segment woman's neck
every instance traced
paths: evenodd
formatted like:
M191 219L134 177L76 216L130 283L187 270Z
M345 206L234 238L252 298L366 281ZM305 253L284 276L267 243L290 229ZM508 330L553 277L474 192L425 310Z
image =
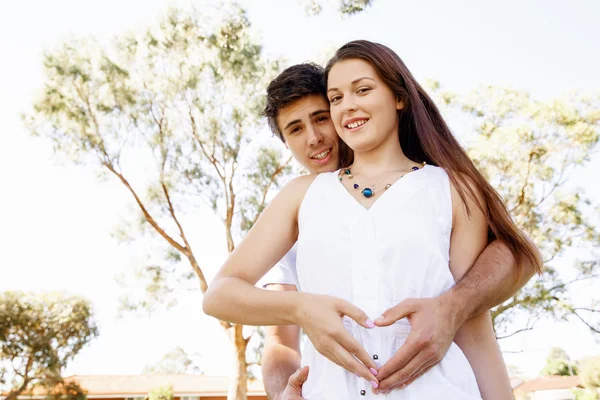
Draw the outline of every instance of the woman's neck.
M409 169L414 163L403 152L400 145L399 140L397 135L393 135L388 142L384 142L372 150L364 152L354 152L354 161L352 165L352 173L361 175L372 176L388 172Z

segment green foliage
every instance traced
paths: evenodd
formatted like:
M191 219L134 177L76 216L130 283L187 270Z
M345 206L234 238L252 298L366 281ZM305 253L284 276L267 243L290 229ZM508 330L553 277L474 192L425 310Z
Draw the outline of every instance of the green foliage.
M595 357L589 357L581 360L581 372L582 382L585 387L589 389L600 390L600 355Z
M187 352L182 347L177 347L172 350L163 356L159 362L153 365L145 367L142 373L147 374L161 373L166 374L201 374L202 370Z
M246 354L248 361L248 375L249 379L260 379L261 373L258 367L261 365L264 348L265 334L266 336L265 327L260 326L256 328L248 345Z
M525 92L494 87L483 87L463 97L443 90L436 81L431 86L438 102L446 112L458 112L468 116L473 128L473 134L463 137L469 153L479 169L497 190L506 203L515 222L540 247L544 260L544 273L529 284L513 298L491 311L499 337L505 337L520 331L530 329L540 317L549 316L559 320L565 320L573 316L582 321L594 332L600 332L599 310L595 298L585 303L575 303L569 295L569 290L576 290L579 284L597 281L600 276L600 261L594 251L600 244L600 232L595 218L591 218L597 206L581 189L573 186L568 178L574 169L587 164L599 139L600 129L600 96L570 95L554 101L542 102L533 99ZM583 249L588 256L571 266L558 261L571 248ZM526 321L525 326L515 330L510 329L515 321Z
M0 363L4 381L10 391L8 398L12 398L38 385L52 390L50 395L54 398L82 399L85 395L76 383L65 383L61 375L63 370L85 345L99 334L93 317L91 307L88 301L76 296L69 296L58 293L39 293L5 292L0 295Z
M162 387L154 389L150 392L148 396L148 400L173 400L174 397L173 394L172 386L168 386L166 387Z
M547 357L545 366L541 372L542 375L554 375L565 376L578 375L578 368L575 364L571 362L570 358L564 350L560 348L552 348L549 353Z
M570 376L574 375L578 375L578 370L577 366L566 360L554 360L556 361L549 362L544 368L541 372L542 375Z
M510 378L523 378L525 374L523 372L519 366L511 364L507 364L506 367Z
M373 2L373 0L302 0L307 15L315 16L321 14L325 5L329 5L336 6L340 15L347 16L358 14L366 10Z
M575 396L575 400L600 400L600 394L598 391L591 389L587 389L577 388L573 390L573 392Z
M82 388L81 388L77 382L69 381L71 382L62 382L50 389L46 396L46 400L86 400L87 398L86 391Z

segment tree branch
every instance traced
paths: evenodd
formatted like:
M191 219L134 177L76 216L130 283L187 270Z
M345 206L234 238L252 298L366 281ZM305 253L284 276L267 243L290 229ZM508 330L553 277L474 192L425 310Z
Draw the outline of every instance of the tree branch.
M262 194L262 198L258 208L258 210L261 210L264 205L266 201L266 197L270 188L275 181L276 178L291 161L293 157L291 155L285 163L279 166L270 178L269 182L264 189ZM260 211L258 211L253 220L252 225L254 225L257 221L260 216Z
M510 213L514 213L516 209L522 205L525 199L525 190L526 188L529 184L529 180L531 168L531 166L534 154L533 152L530 152L528 161L527 166L527 172L525 177L525 181L522 187L521 188L519 197L517 203L510 211Z
M503 336L496 336L497 340L499 340L511 337L519 333L526 331L532 330L533 328L533 326L529 326L531 327L528 327L517 330L510 334Z
M575 311L578 309L572 309L573 314L590 329L596 333L600 333L600 330L596 328L591 325L580 315Z
M595 313L600 313L600 310L598 309L593 309L582 307L577 307L572 309L575 311L576 310L581 310L590 312Z
M128 182L122 174L115 170L113 166L109 163L103 162L103 165L111 171L115 175L116 175L127 188L134 197L136 202L140 208L146 219L157 232L170 244L182 253L187 255L188 249L180 244L176 241L162 229L150 214L135 191Z

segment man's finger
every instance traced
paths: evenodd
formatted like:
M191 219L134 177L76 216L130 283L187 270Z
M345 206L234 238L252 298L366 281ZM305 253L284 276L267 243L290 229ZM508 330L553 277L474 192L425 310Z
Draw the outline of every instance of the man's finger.
M377 366L372 358L357 340L345 330L334 338L347 352L362 362L362 364L368 368L374 376L373 371L377 371Z
M420 343L417 342L411 332L403 345L399 349L378 371L378 377L382 380L387 378L396 372L406 367L421 351L423 347ZM421 364L426 361L428 360L423 360ZM411 373L415 371L411 371Z
M421 368L425 364L431 360L425 359L421 352L417 356L410 360L410 362L403 368L392 373L389 377L380 379L379 392L383 392L387 391L396 386L402 385L409 381Z
M369 318L365 312L353 304L345 300L339 300L338 306L338 310L340 313L349 317L365 328L371 329L375 327L375 323Z
M290 385L291 385L296 388L301 389L302 386L307 379L308 378L309 368L308 366L304 366L290 376L289 381Z
M392 324L401 319L408 317L415 312L416 305L415 303L415 299L406 299L394 306L388 309L379 317L374 320L374 323L378 326L388 326Z
M429 363L406 382L403 384L398 384L385 391L380 392L386 394L396 389L400 389L400 390L405 388L411 384L417 379L427 372L434 366L436 365L436 362L431 362ZM379 390L378 389L374 389L374 392Z
M435 361L428 362L425 366L406 382L402 385L400 386L406 387L413 383L413 382L427 372L437 364Z

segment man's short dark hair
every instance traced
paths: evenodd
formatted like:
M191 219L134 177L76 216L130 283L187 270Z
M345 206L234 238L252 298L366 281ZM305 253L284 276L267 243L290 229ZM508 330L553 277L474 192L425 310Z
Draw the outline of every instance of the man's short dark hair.
M266 105L263 114L267 118L270 129L275 134L285 143L283 135L279 128L277 121L281 109L302 98L312 95L322 95L326 100L326 88L324 82L324 69L319 65L312 63L303 63L287 68L274 79L268 86L267 91Z

